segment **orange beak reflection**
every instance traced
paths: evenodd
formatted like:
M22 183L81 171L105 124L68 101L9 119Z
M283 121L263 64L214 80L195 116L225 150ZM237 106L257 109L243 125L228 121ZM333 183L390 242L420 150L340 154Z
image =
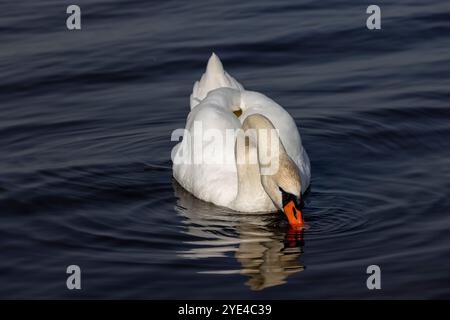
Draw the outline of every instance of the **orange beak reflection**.
M303 227L304 223L303 216L300 210L296 207L295 202L291 199L284 207L284 212L289 222L292 227L298 229Z

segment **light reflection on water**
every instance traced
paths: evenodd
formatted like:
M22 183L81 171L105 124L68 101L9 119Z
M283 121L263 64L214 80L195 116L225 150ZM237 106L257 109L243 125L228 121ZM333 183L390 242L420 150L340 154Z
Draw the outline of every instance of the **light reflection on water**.
M241 267L237 270L232 270L225 268L203 272L211 274L227 274L238 273L246 276L250 279L245 283L253 290L260 290L285 283L287 278L292 274L303 271L305 267L300 259L304 246L303 231L294 231L285 223L280 223L280 219L276 217L277 213L271 214L246 214L234 212L225 208L220 208L197 199L186 191L174 180L173 184L177 200L176 211L185 219L182 223L186 225L186 233L195 239L189 242L194 248L179 252L179 256L190 259L204 259L232 255L239 263Z

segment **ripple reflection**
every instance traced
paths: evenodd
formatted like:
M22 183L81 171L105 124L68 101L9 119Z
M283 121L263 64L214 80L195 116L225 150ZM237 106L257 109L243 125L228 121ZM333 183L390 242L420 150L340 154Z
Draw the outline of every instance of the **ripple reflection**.
M202 201L196 198L183 189L175 180L173 185L177 201L175 209L184 219L186 228L184 232L194 238L188 242L190 249L179 252L179 256L188 259L196 259L217 258L232 255L240 265L239 270L217 270L207 271L211 274L229 274L238 273L250 277L246 283L252 290L262 290L269 287L280 285L286 282L288 277L305 269L304 265L300 260L303 250L304 243L303 232L294 231L281 219L275 214L243 214Z

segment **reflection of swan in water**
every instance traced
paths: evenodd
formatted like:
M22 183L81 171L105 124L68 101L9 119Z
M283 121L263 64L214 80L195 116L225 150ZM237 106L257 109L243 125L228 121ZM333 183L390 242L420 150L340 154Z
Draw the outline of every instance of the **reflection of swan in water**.
M303 247L303 231L295 231L287 225L283 224L282 220L272 214L263 215L259 214L243 214L199 200L186 191L174 180L173 183L175 194L178 198L176 211L185 218L184 222L187 226L186 233L198 239L188 242L195 247L179 254L184 257L191 259L197 259L217 257L222 257L234 252L234 255L241 266L240 270L214 270L207 273L224 274L239 273L250 277L246 284L253 290L260 290L285 283L288 276L303 270L304 266L299 260Z

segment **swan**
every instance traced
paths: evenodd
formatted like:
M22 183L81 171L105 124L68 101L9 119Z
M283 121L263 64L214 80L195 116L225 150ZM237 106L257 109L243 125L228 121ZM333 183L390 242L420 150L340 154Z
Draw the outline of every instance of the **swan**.
M207 64L206 71L194 85L190 100L190 109L182 135L182 140L172 149L173 176L178 183L190 193L201 200L242 212L266 213L283 210L291 226L296 228L304 226L303 215L301 211L302 195L310 185L310 160L302 145L301 138L294 120L285 109L263 94L247 90L234 78L225 71L218 56L213 52ZM178 141L180 137L172 135L172 140Z

